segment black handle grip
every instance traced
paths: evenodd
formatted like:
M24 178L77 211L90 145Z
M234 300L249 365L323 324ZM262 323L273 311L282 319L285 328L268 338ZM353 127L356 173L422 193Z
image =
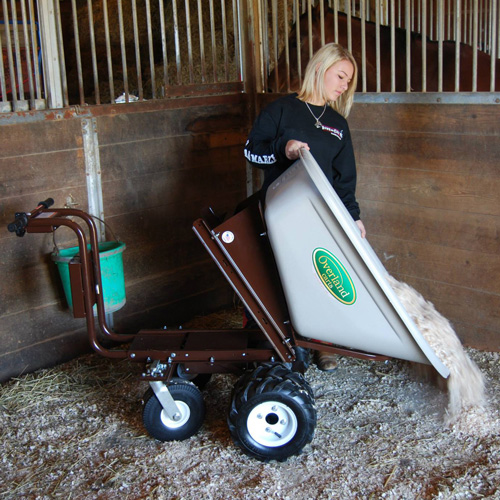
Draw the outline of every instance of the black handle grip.
M54 200L52 198L48 198L44 201L40 201L38 204L38 207L43 206L43 208L47 209L54 204Z
M10 223L9 223L7 227L9 232L16 232L18 236L20 236L24 235L26 226L27 226L28 221L28 217L26 213L17 213L14 222Z

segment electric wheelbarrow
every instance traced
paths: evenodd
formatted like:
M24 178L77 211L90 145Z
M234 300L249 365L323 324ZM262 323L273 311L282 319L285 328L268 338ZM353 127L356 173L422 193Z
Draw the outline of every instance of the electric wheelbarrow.
M73 316L86 319L90 344L95 351L106 357L145 363L142 377L150 386L144 397L143 422L148 432L160 441L182 440L194 435L202 425L204 416L203 396L198 386L213 373L236 373L241 375L233 389L227 421L233 440L248 455L263 461L282 460L300 452L313 438L316 422L314 395L304 376L310 351L319 350L370 360L382 361L392 357L433 365L444 378L450 375L399 302L386 279L386 271L366 240L360 237L359 230L310 153L302 149L300 159L268 188L264 211L258 195L251 197L237 207L236 214L223 222L210 209L193 223L193 230L254 320L255 328L208 330L142 330L132 335L119 334L109 329L106 320L96 224L89 214L76 209L50 208L54 200L42 201L31 213L18 213L8 230L22 236L27 233L51 233L63 225L72 229L78 238L79 253L69 262ZM104 346L97 334L93 309L97 310L97 322L104 337L114 342L112 347Z

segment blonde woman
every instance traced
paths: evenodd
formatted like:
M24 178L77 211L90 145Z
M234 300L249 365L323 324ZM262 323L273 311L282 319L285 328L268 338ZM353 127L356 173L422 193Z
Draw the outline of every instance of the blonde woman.
M363 238L367 234L360 218L360 209L355 197L356 181L356 167L351 138L346 118L350 112L357 83L357 65L351 53L338 44L330 43L318 50L308 63L300 92L281 97L266 107L257 118L245 146L245 156L252 165L265 171L265 178L262 188L263 195L268 186L299 157L299 149L304 148L309 149L360 229ZM326 371L333 371L336 367L336 359L334 355L319 352L318 367Z

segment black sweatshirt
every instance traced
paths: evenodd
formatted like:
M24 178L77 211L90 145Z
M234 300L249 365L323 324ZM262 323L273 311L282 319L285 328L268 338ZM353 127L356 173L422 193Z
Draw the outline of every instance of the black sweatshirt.
M316 120L311 113L305 103L297 98L297 93L280 98L268 105L260 114L256 120L246 143L244 153L248 161L254 166L265 170L265 179L262 188L263 193L273 181L295 162L286 158L285 147L289 140L294 139L307 143L312 154L355 221L360 218L359 206L355 198L356 180L356 170L354 154L348 124L344 117L328 106L320 119L322 128L315 128ZM308 105L313 113L318 118L325 108L321 106Z

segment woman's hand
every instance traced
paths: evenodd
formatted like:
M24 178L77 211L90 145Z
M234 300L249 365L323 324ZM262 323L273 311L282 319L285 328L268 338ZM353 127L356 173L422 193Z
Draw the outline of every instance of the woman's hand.
M361 237L364 238L366 237L366 230L362 221L361 220L357 220L356 223L358 227L359 228L361 233Z
M290 160L295 160L299 158L299 150L302 148L306 148L304 149L310 150L308 144L297 140L289 140L286 145L285 147L285 151L286 157Z

